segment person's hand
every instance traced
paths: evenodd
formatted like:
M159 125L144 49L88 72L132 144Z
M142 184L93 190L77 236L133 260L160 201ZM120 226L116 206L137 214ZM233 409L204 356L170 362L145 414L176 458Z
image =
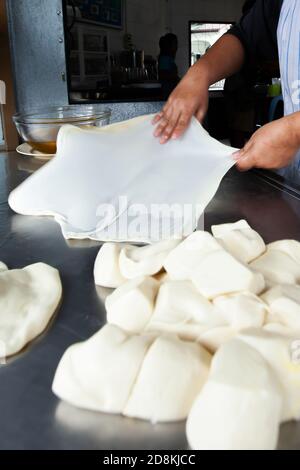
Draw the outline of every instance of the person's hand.
M273 169L277 169L286 166L290 163L300 147L299 132L295 123L294 114L267 124L254 133L243 149L233 154L233 158L236 160L238 169L242 171L248 170L252 168Z
M188 76L186 76L173 91L161 112L156 115L153 120L153 124L156 125L154 136L160 139L160 143L166 143L170 138L175 139L181 136L187 128L193 115L202 123L208 108L208 100L209 96L208 89L208 85L205 80L196 81Z

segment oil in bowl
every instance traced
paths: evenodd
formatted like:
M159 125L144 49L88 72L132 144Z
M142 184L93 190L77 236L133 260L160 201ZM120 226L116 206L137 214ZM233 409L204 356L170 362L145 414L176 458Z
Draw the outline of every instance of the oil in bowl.
M20 113L13 116L13 119L21 139L26 142L36 151L47 154L56 154L56 145L57 135L62 125L69 124L86 128L101 127L110 124L111 111L103 106L97 104L95 105L79 105L57 106L41 108L36 108L24 113Z

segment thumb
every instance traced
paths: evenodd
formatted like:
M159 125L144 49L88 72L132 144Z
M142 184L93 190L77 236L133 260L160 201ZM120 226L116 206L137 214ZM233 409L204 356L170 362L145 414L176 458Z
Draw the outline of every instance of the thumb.
M254 167L255 165L255 158L252 150L251 149L249 150L243 149L233 154L233 158L236 162L236 164L237 168L241 171L246 171Z

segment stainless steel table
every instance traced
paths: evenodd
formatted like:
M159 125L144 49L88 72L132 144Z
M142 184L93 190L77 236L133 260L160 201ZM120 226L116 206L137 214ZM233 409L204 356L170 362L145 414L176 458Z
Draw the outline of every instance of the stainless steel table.
M86 339L99 329L106 321L102 298L106 293L95 287L93 280L93 263L100 245L92 241L68 242L62 237L59 225L50 218L27 217L14 214L7 205L8 193L42 164L37 161L13 153L0 153L0 259L11 268L19 268L32 263L43 261L59 269L62 279L64 294L62 306L46 332L18 356L8 360L7 364L0 366L0 449L187 449L183 423L153 426L147 422L80 410L58 400L51 392L52 379L59 360L66 348L72 343ZM206 211L205 226L208 230L213 223L229 222L244 218L261 233L267 243L282 238L294 238L300 240L300 197L297 192L285 190L275 182L255 173L240 174L233 170L225 177L218 192ZM300 424L290 423L282 426L279 448L300 449ZM55 185L54 181L48 183Z

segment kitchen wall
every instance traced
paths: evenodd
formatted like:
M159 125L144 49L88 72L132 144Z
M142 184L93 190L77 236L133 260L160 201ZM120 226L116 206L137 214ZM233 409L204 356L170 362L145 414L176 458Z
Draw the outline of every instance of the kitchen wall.
M189 66L189 34L188 23L190 20L201 21L218 21L227 22L238 21L241 15L242 7L245 0L185 0L169 0L168 15L168 21L167 28L178 36L178 42L179 46L176 60L178 67L181 77L185 73Z

